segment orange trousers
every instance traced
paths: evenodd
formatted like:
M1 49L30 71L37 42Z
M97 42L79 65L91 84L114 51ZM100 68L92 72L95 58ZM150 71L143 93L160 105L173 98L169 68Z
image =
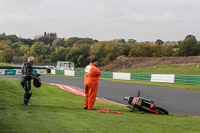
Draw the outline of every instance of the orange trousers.
M85 82L85 101L84 108L93 109L94 104L96 99L98 88L98 84L100 83L96 82L88 81L89 82Z

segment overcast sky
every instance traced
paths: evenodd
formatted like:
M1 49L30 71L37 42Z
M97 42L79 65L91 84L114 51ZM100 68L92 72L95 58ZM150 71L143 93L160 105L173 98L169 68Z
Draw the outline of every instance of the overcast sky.
M183 40L188 33L196 36L197 40L200 40L200 0L0 0L0 33L15 34L24 38L33 38L37 35L41 35L45 32L56 32L59 38L67 38L76 36L79 37L88 37L102 41L105 40L111 40L120 38L127 39L131 38L140 41L155 41L158 39L165 41L174 41Z

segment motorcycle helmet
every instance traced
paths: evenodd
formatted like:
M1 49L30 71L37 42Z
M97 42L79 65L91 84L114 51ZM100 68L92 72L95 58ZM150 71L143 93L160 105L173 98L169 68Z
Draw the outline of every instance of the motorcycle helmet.
M28 64L29 62L32 66L34 63L34 59L35 61L34 57L29 57L28 60Z
M33 85L37 88L39 88L41 85L41 79L39 78L35 78L33 81Z

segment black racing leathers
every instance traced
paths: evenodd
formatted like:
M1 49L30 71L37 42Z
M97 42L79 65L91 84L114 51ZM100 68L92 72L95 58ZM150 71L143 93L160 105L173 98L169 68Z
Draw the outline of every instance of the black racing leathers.
M25 62L22 66L22 71L21 84L25 91L24 98L24 103L25 105L29 105L30 97L32 96L31 85L31 80L33 77L33 69L32 65L26 62L26 64Z

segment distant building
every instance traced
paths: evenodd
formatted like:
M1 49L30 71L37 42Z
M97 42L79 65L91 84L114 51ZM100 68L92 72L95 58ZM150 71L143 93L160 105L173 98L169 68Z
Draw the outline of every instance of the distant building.
M62 61L57 61L57 66L56 67L60 69L67 70L75 71L74 70L74 62Z

